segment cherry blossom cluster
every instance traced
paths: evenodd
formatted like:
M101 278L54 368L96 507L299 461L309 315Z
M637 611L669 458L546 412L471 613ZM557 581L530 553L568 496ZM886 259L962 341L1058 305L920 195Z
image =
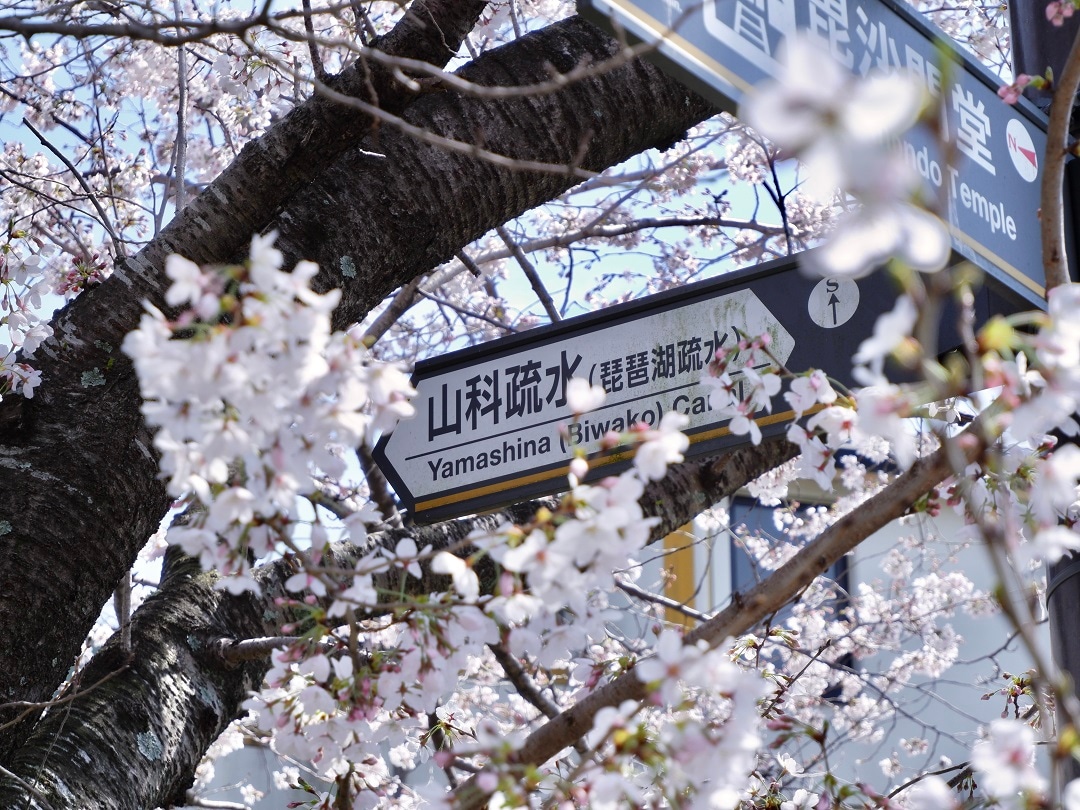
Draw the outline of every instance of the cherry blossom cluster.
M27 362L38 346L52 334L52 328L41 318L42 298L52 288L49 282L42 274L42 269L54 251L49 245L40 243L25 232L15 231L10 241L0 246L0 346L0 400L5 394L16 393L31 399L41 380L41 373ZM22 359L15 357L20 351Z
M668 464L682 459L685 420L677 415L654 429L636 428L620 440L638 442L634 468L594 486L581 484L583 458L572 464L572 488L557 512L541 510L531 526L473 533L468 539L473 556L419 549L411 538L401 539L394 551L378 550L357 563L357 575L318 622L324 636L315 650L305 641L276 656L267 687L249 702L259 727L271 731L275 750L312 766L322 779L357 797L358 807L392 800L397 807L441 796L441 786L404 786L397 776L431 759L444 768L460 759L484 765L483 784L496 806L531 805L537 795L589 798L593 803L634 795L672 797L692 793L719 806L735 807L758 744L754 704L762 689L760 678L729 662L722 653L682 643L677 633L662 632L654 656L649 646L641 647L634 674L655 689L657 702L677 704L674 715L652 712L645 726L630 722L632 714L601 712L591 739L600 756L568 782L560 777L557 762L531 791L523 793L513 757L517 726L492 719L490 703L466 701L459 685L483 668L482 646L498 644L539 674L564 660L567 650L589 650L572 667L571 687L591 689L620 672L619 657L603 647L610 610L604 595L614 589L614 572L633 566L632 557L646 545L654 519L644 518L639 503L646 482L663 476ZM409 576L420 576L420 560L430 559L431 571L446 575L452 592L413 602L400 593L403 609L365 629L363 649L351 650L332 619L347 610L371 607L379 601L372 574L393 565ZM577 414L601 405L604 391L577 379L568 384L567 400ZM483 596L474 568L483 554L500 563L496 593ZM633 726L642 743L655 751L653 771L640 771L643 747L625 745L622 726ZM461 737L464 731L472 743L436 746L431 738ZM323 595L325 588L310 578L291 584ZM330 806L331 794L320 794L314 806ZM375 744L390 752L388 760L375 753Z
M613 611L605 593L634 574L651 527L637 504L642 494L688 447L676 413L655 429L641 427L609 442L637 444L633 471L587 486L585 459L572 462L570 496L527 526L471 536L475 556L420 549L410 537L363 557L343 588L318 569L330 532L318 518L289 588L318 621L316 636L275 656L268 689L248 705L276 745L365 806L443 802L443 785L405 786L397 774L465 760L498 808L555 796L593 807L663 801L735 806L760 737L754 704L761 682L717 653L686 645L669 629L628 657L605 630ZM284 275L270 239L256 237L248 267L210 272L173 257L168 306L191 308L174 320L151 308L125 347L136 361L173 495L201 505L169 539L227 573L226 588L250 588L248 552L260 555L293 542L298 496L310 491L314 474L343 475L347 447L406 411L407 385L398 371L373 365L356 332L330 335L327 316L337 298L310 293L310 264ZM810 260L821 273L860 275L892 251L917 270L936 270L948 245L937 221L911 203L918 182L874 147L918 117L922 91L899 77L861 83L796 53L791 75L752 102L754 124L786 153L803 156L828 195L841 186L862 204ZM788 715L817 729L841 653L896 652L880 682L901 685L918 672L942 673L956 658L959 641L944 619L987 602L963 576L909 567L919 548L914 541L886 559L890 598L867 586L854 596L851 623L825 612L832 589L815 582L784 629L763 639L740 639L745 658L777 682L803 671L784 694ZM996 478L973 468L966 486L942 490L940 498L962 509L1006 516L1052 560L1055 548L1074 548L1075 504L1077 459L1046 444L1041 435L1077 409L1076 334L1064 315L1078 303L1067 291L1052 305L1050 321L1033 341L985 332L987 378L1003 387L1016 444ZM909 418L923 402L885 377L884 359L910 349L917 303L904 295L855 357L864 389L845 397L819 370L793 378L785 397L804 423L788 433L803 455L755 491L777 497L795 475L854 490L838 509L786 524L786 545L747 537L746 546L768 565L778 565L830 520L873 490L865 464L893 454L904 467L921 451ZM67 48L34 45L23 48L26 78L10 86L33 105L27 117L48 133L60 120L89 123L95 110L145 121L145 152L127 149L111 130L101 132L84 165L93 190L114 200L118 228L135 239L161 224L173 137L175 53L143 43L110 43L102 52L125 67L125 84L104 83L95 107L58 81L55 65L77 57ZM307 55L294 43L259 32L248 51L222 37L190 46L200 54L189 74L188 183L205 183L303 91L290 69ZM530 782L513 765L513 750L539 710L496 684L498 667L484 645L504 645L561 708L616 674L649 683L657 707L622 706L601 712L588 742L591 760L561 754ZM464 322L473 339L531 325L495 288L504 272L495 258L481 280L459 274L434 289L447 307L486 315L448 327L429 310L398 326L383 354L410 359L456 339ZM28 356L49 333L32 315L34 296L46 293L45 247L23 250L0 269L7 337L0 349L0 391L32 396L41 376L14 355ZM724 168L760 184L769 155L754 141L736 133L726 158L680 146L666 175L627 171L626 183L648 182L656 198L694 210L694 182ZM761 441L755 415L768 410L781 385L775 366L735 370L720 356L707 379L715 408L731 418L731 431ZM787 197L788 234L750 222L733 241L747 260L803 244L832 223L834 207L799 191ZM1029 774L1029 745L1021 731L992 727L978 761L993 796L1034 798L1042 788ZM446 577L448 591L363 625L363 643L350 645L346 616L379 604L384 573L418 577L423 563ZM659 250L650 290L681 283L707 267L690 240ZM856 737L876 734L888 711L841 678L848 709L831 722ZM631 228L636 211L593 197L586 212L555 219L581 228L598 223ZM95 259L80 259L50 281L63 295L75 293L107 272ZM943 781L931 777L904 794L909 808L948 808L955 803ZM93 257L87 228L58 217L37 230L77 235L60 246L67 256ZM518 23L510 3L496 3L477 37L497 40ZM4 151L45 192L54 171L34 155L17 155ZM800 788L765 806L794 810L818 805L819 794ZM485 554L501 565L493 593L484 594L475 569ZM5 188L4 211L18 220L34 206ZM541 220L533 247L566 256ZM577 383L568 394L582 413L599 394ZM342 534L360 540L370 512L348 519ZM612 301L632 294L622 273L610 277ZM757 655L767 643L791 654L774 663ZM739 347L768 360L766 338ZM316 807L338 804L330 792L311 790ZM904 653L897 627L908 627L917 644ZM1073 13L1067 2L1051 4L1050 19ZM561 13L560 4L538 1L535 5L544 15ZM370 21L381 32L391 17L376 10ZM319 34L328 40L346 31L329 24ZM630 230L618 238L636 247L642 238ZM322 49L331 70L342 55ZM300 784L294 768L281 783Z
M1077 8L1076 4L1071 0L1052 0L1047 5L1045 10L1046 18L1056 27L1061 27L1065 21L1073 16Z
M1078 427L1073 416L1080 406L1080 333L1073 314L1080 303L1080 284L1066 284L1053 289L1048 296L1048 312L1036 316L1041 328L1033 335L1002 318L990 321L978 334L986 383L997 388L996 404L990 408L996 431L1003 433L992 468L972 467L945 490L947 502L969 517L974 532L984 531L993 521L1016 562L1025 568L1042 561L1054 562L1067 551L1080 549L1080 536L1075 527L1080 514L1080 452L1073 444L1060 444L1049 432L1058 429L1067 435L1077 435Z
M735 347L718 349L706 368L701 381L709 390L709 406L720 416L730 418L729 429L733 435L749 435L753 444L759 444L763 436L753 416L761 410L772 412L772 398L779 393L781 382L768 351L770 337L767 333L753 338L743 337ZM730 368L737 358L740 362L739 369ZM764 371L757 371L760 366Z
M895 720L908 687L922 678L942 678L957 662L964 644L952 621L955 616L981 617L997 612L989 593L979 590L964 572L952 570L952 555L974 542L939 536L926 513L907 519L912 531L881 559L882 580L860 567L861 582L846 594L838 583L824 577L814 581L790 608L784 621L740 638L736 646L747 663L765 671L780 686L767 701L771 746L784 748L805 764L814 762L826 736L830 750L841 744L882 745L882 730ZM860 489L829 507L803 508L781 507L774 511L774 529L751 532L732 526L733 538L756 562L763 573L777 569L810 540L869 496ZM901 772L901 763L893 756L884 775L892 777ZM939 718L927 717L923 722L932 736ZM726 535L729 528L719 519L715 530ZM772 783L768 778L761 789L768 795Z
M76 296L86 288L102 282L111 275L112 268L109 262L97 252L88 257L71 259L67 268L59 273L59 277L55 284L55 292L68 298Z
M638 503L646 482L664 476L667 464L682 459L685 418L671 413L657 429L635 428L630 438L639 443L634 469L595 486L576 485L560 516L541 517L527 536L510 529L469 539L501 563L504 572L497 595L481 599L473 561L444 551L434 556L409 538L359 559L352 579L341 589L321 575L317 566L330 536L319 519L312 525L303 568L286 583L288 589L309 594L296 609L330 593L332 604L317 622L327 636L321 647L295 646L277 656L265 690L249 702L258 726L272 731L275 750L314 766L320 777L343 790L404 803L409 792L392 773L418 756L432 730L427 722L474 664L475 651L505 635L516 654L581 647L604 636L605 602L596 595L613 588L613 574L647 543L653 520L645 519ZM408 386L397 371L367 363L362 345L350 334L330 334L328 316L338 296L313 294L307 285L316 267L303 262L290 274L280 272L281 257L270 236L255 238L245 267L205 270L179 257L169 257L166 270L173 283L165 298L170 307L189 307L174 321L149 305L141 325L123 344L141 378L147 419L159 429L155 438L172 495L202 506L189 520L171 529L167 538L225 575L224 587L237 591L253 588L248 552L261 557L288 540L296 517L295 499L310 489L313 472L342 475L344 449L408 412ZM334 628L349 611L373 608L380 600L374 575L396 567L403 576L420 576L419 561L430 558L431 571L446 574L454 593L408 610L408 618L365 633L367 648L348 655ZM568 399L579 413L599 404L604 392L576 379L568 387ZM363 514L345 523L354 540L363 537ZM566 628L557 615L570 608L581 620ZM372 752L376 742L391 749L389 762ZM487 748L472 753L498 759ZM505 748L506 736L492 735Z
M174 321L149 304L138 329L128 334L122 348L134 361L144 399L143 411L148 423L156 428L155 440L170 494L202 508L191 520L170 530L169 541L225 575L224 586L234 591L255 588L248 557L261 558L289 539L298 497L314 491L313 475L344 476L348 452L362 441L369 430L385 430L413 410L407 399L413 392L406 377L394 367L372 362L356 331L331 333L329 316L341 293L315 294L307 286L318 268L302 261L291 273L281 272L282 257L271 235L253 237L249 262L242 267L208 271L176 255L169 257L165 270L173 282L164 299L171 307L189 307Z
M653 655L638 659L626 677L635 677L651 689L650 700L643 705L632 701L600 709L583 741L584 759L560 755L561 764L530 773L524 785L512 759L513 746L504 741L484 741L488 750L495 751L479 782L492 795L490 807L537 807L543 801L593 807L645 806L686 803L695 807L736 808L746 797L746 775L754 768L761 737L757 701L768 691L759 673L733 663L725 649L687 644L676 630L661 630ZM574 687L583 674L590 678L584 685L587 691L596 679L579 665L571 678Z
M1047 780L1036 764L1036 739L1031 727L1020 720L1003 718L994 721L989 725L984 738L973 747L972 763L981 787L1002 810L1022 810L1047 806ZM1080 806L1080 778L1065 785L1061 795L1063 810L1074 810Z
M1036 90L1049 90L1052 85L1052 71L1048 68L1044 76L1034 76L1022 73L1018 74L1013 82L998 89L998 94L1008 105L1016 104L1022 95L1024 90L1029 87Z
M311 807L335 807L335 795L356 796L354 807L395 806L418 806L421 795L403 784L401 776L430 760L437 746L429 742L432 733L454 737L465 730L448 716L445 708L459 681L480 665L475 653L498 640L498 628L477 608L459 607L454 610L422 610L407 621L378 623L366 629L364 647L350 652L345 640L332 634L310 648L303 642L276 654L264 688L247 701L249 723L272 734L270 740L276 752L306 766L318 779L335 786L334 793L308 788L314 797ZM431 720L440 714L444 722L437 725ZM439 794L443 788L431 786Z
M657 640L655 654L636 665L634 674L651 688L653 701L674 710L660 718L659 744L666 760L663 769L654 769L665 785L669 800L688 793L699 806L734 809L745 796L746 775L754 769L762 740L760 734L761 724L757 702L768 692L761 674L734 663L723 646L710 650L705 644L692 645L685 642L676 630L664 629ZM598 715L594 735L603 720Z
M824 197L832 197L838 187L858 203L842 217L821 248L803 255L803 266L823 276L861 277L893 258L919 271L933 272L944 268L950 254L950 238L942 222L918 203L922 182L897 151L882 147L916 123L926 103L924 86L916 77L896 72L859 79L836 62L820 43L805 37L788 37L782 75L758 87L742 106L739 117L783 150L806 163L810 187Z
M614 572L628 567L634 556L649 542L651 529L659 519L645 517L639 502L649 481L663 479L669 464L681 461L689 440L680 431L687 423L687 417L671 410L654 430L643 424L635 426L627 433L603 437L608 448L636 442L633 467L619 476L606 478L594 485L578 483L589 470L585 458L577 457L570 463L571 492L565 497L558 513L543 511L530 527L510 527L501 534L506 543L493 545L488 552L505 571L528 583L528 593L552 615L566 606L581 616L588 614L588 595L595 591L609 591L614 585ZM600 406L606 395L603 388L590 386L585 380L576 377L567 385L567 400L572 411L579 415Z

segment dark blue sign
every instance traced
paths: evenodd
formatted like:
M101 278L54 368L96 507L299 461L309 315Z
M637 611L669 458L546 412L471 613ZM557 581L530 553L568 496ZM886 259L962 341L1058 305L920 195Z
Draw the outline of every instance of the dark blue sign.
M988 272L999 283L1038 306L1045 295L1038 218L1042 155L1046 144L1046 117L1025 101L1010 107L996 95L1000 80L956 47L949 38L899 2L882 0L579 0L580 11L614 32L659 45L655 54L657 63L733 114L743 96L759 83L780 74L779 49L784 40L796 32L817 37L840 62L857 74L906 70L920 77L940 104L946 144L923 129L912 130L898 147L924 180L940 217L950 225L955 251Z

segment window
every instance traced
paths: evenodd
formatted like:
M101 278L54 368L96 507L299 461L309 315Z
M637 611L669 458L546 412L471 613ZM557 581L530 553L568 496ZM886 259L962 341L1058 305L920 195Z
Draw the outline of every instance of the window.
M762 506L753 498L735 496L729 506L730 527L742 536L760 536L770 540L770 546L783 539L785 529L776 525L776 508ZM743 592L767 577L770 571L761 567L742 545L734 540L730 544L731 563L730 567L732 592ZM849 604L850 567L848 562L849 558L845 556L828 568L824 575L837 584L837 597L830 606L835 615L841 613ZM794 518L813 519L813 511L820 508L813 504L796 504L791 507ZM841 698L842 689L838 678L821 697L834 702ZM851 669L854 665L854 657L848 652L833 662L840 668ZM791 613L790 604L777 613L770 622L774 625L781 625Z

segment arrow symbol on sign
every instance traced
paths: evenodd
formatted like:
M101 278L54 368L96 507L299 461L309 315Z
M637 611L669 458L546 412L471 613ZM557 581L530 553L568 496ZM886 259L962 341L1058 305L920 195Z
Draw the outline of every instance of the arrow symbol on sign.
M1037 156L1034 150L1027 149L1018 145L1017 149L1033 166L1037 166Z
M1014 136L1010 134L1007 137L1008 146L1018 152L1034 167L1038 168L1037 154L1033 149L1029 149L1022 146L1020 144Z
M835 293L833 293L826 304L831 308L834 326L838 321L837 311L836 308L839 303L839 299Z

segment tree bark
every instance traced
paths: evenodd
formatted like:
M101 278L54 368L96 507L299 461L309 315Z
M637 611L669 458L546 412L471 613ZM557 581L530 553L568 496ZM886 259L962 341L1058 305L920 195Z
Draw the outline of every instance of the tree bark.
M460 248L500 224L556 196L580 182L573 174L519 170L417 140L386 124L368 136L294 199L274 224L279 230L278 246L291 260L308 259L319 263L318 289L341 288L343 295L334 317L338 329L358 320L392 290L454 256ZM636 60L546 95L485 99L446 90L423 95L402 116L408 124L518 160L601 171L651 147L665 147L680 139L687 129L718 111L647 62ZM522 86L549 80L551 68L563 73L583 64L601 64L617 54L616 42L582 18L570 18L484 55L460 71L460 76L482 86ZM385 160L372 160L361 149L386 155Z

